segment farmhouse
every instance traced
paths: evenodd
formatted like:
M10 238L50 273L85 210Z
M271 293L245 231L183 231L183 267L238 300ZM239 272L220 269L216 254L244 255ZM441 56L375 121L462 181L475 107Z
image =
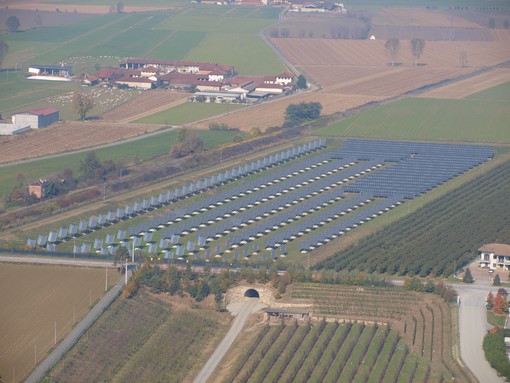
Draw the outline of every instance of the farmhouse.
M493 243L484 245L478 249L479 261L480 267L488 267L492 270L497 270L495 269L510 271L510 245L504 244Z
M28 126L33 129L38 129L43 128L52 124L59 121L59 111L55 109L49 108L42 108L40 109L36 109L25 112L20 113L12 115L12 121L14 125L19 126Z
M36 198L41 199L43 196L45 192L45 187L47 183L47 180L40 179L40 180L34 183L28 185L28 192L29 194L33 194Z

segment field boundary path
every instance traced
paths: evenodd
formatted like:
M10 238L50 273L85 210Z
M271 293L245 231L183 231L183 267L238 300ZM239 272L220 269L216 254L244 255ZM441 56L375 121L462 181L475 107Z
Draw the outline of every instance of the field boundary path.
M124 275L118 281L99 301L85 317L83 320L78 323L75 327L54 349L43 361L42 360L25 381L25 383L39 383L45 376L63 357L76 343L85 332L111 304L120 294L124 283Z
M228 309L233 312L237 313L230 329L215 350L193 381L193 383L203 383L207 382L209 378L221 361L241 331L249 315L261 309L264 305L260 303L258 299L253 299L243 302L237 302L229 305Z

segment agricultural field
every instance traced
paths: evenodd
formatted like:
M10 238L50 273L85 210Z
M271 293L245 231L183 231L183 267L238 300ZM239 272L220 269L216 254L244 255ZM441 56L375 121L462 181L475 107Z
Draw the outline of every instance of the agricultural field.
M510 70L507 68L499 68L492 71L457 82L433 89L420 94L418 97L433 98L461 99L465 98L470 99L470 95L475 94L474 98L482 96L482 101L489 101L508 100L509 98L504 90L502 95L497 94L497 97L489 97L483 98L484 93L483 91L497 86L497 90L508 88L508 86L503 84L510 82Z
M509 223L510 206L507 202L510 167L510 161L506 160L502 165L481 174L475 179L451 191L446 195L423 206L413 213L390 225L383 230L370 235L365 240L338 252L332 257L317 264L317 269L354 270L404 275L408 274L424 276L432 275L439 276L452 274L455 260L458 267L470 263L482 243L508 243L510 239Z
M507 122L510 118L510 111L505 106L505 101L497 102L475 98L458 100L452 99L440 99L408 98L389 104L383 105L356 115L351 116L341 121L315 131L320 135L330 137L360 137L386 139L423 140L497 143L504 144L510 143L510 133Z
M189 382L213 350L215 344L228 330L230 323L230 315L216 312L205 302L199 307L191 308L191 303L184 299L153 295L143 290L131 299L119 298L112 305L85 334L64 358L50 373L46 381L70 382L81 381L108 381L125 382L142 381ZM175 352L181 350L186 352Z
M18 174L22 174L28 179L37 179L56 173L60 173L66 168L73 170L73 174L78 175L81 161L85 158L87 152L80 152L42 159L38 159L25 163L0 167L0 199L7 194L17 183L16 178ZM135 146L132 142L126 142L95 150L98 157L101 161L109 159L116 162L120 161L127 164L132 163L135 158L142 161L169 153L170 148L176 141L176 131L168 131L138 139ZM195 132L206 143L206 147L210 148L224 143L231 142L236 132L214 132L208 130ZM13 157L21 153L16 153L22 145L31 148L30 142L22 143L25 137L33 144L34 142L29 136L17 136L6 146ZM93 139L90 135L91 131L82 129L80 124L75 125L76 136L83 138L82 145L89 147L94 143ZM53 146L55 136L41 134L37 145L44 141L44 145ZM76 148L72 135L67 136L68 144L66 144L64 138L59 135L58 139L61 144L70 148ZM131 136L143 132L135 125L131 131ZM112 129L112 134L122 134L122 127L116 132ZM113 126L105 123L103 126ZM102 125L96 125L99 129ZM48 154L46 148L44 154ZM119 139L118 135L113 138Z
M35 363L41 361L55 344L55 325L57 342L61 340L88 311L95 302L105 293L106 276L110 287L117 282L119 275L115 268L103 269L81 268L54 266L1 263L0 268L0 303L2 307L0 314L0 331L2 338L0 345L0 374L4 381L21 381L32 369Z
M146 124L175 125L181 125L208 118L216 115L234 112L243 108L243 106L234 104L196 103L187 102L171 108L134 121L135 123Z
M316 92L298 93L287 97L240 110L234 113L223 116L211 118L206 122L193 123L189 126L200 129L206 129L211 122L225 124L247 132L254 128L258 128L264 131L269 127L281 125L284 121L285 117L285 111L288 105L304 102L320 102L322 106L321 114L326 115L334 113L339 110L345 110L359 106L371 101L380 99L380 97L372 96L344 94L330 93L326 91Z
M363 288L320 284L305 284L295 283L290 286L290 301L298 302L313 301L313 315L319 320L308 324L264 325L255 333L245 332L246 341L241 340L226 357L230 362L216 373L213 382L316 382L331 381L344 382L388 382L392 381L437 382L453 379L474 383L474 378L464 371L453 358L452 349L454 344L456 311L438 298L396 289ZM378 315L377 319L383 321L376 324L373 313ZM347 317L348 321L334 319ZM359 322L370 318L372 322ZM320 320L327 315L328 321Z

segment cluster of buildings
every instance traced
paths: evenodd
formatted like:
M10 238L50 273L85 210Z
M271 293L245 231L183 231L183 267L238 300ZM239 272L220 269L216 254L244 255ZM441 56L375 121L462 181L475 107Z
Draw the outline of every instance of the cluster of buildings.
M192 101L207 102L245 102L249 99L258 100L274 95L284 94L293 88L294 74L286 72L270 76L241 76L236 74L233 66L214 63L169 60L147 59L135 59L127 59L119 68L100 68L94 77L88 76L86 85L93 85L99 82L103 82L112 86L148 90L158 87L194 92Z
M0 135L13 135L22 133L32 129L38 129L43 128L52 124L55 122L59 121L59 111L52 108L43 108L39 109L35 109L24 112L17 113L12 116L12 123L0 123Z
M311 0L199 0L203 4L229 5L236 4L246 6L266 6L268 5L277 7L282 6L290 6L290 11L301 12L329 12L346 13L347 11L343 3L336 3L331 1ZM196 3L196 0L191 0L192 3Z

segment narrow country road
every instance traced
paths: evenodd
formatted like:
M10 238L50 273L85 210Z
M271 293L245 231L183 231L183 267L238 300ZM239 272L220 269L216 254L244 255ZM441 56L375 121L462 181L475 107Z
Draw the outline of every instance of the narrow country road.
M459 321L460 343L461 358L466 365L474 374L481 383L494 383L505 382L505 380L497 375L496 371L491 367L485 358L484 352L482 348L482 342L487 330L486 317L485 299L490 291L496 292L498 288L490 285L479 283L482 281L478 281L472 285L460 284L454 285L460 296L461 301L459 309Z
M73 346L80 338L84 333L99 317L120 294L124 283L124 275L118 281L115 286L108 291L86 316L83 320L78 323L75 327L54 349L35 369L25 381L25 383L38 383L43 379L47 372L51 370Z
M197 376L192 383L205 383L209 378L219 364L230 347L242 329L249 315L259 310L264 306L260 304L258 299L253 299L253 298L243 302L236 303L239 309L230 329Z

